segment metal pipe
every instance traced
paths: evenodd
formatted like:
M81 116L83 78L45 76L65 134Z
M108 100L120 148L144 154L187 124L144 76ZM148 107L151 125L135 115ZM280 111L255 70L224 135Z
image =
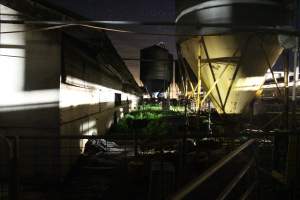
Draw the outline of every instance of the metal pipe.
M250 139L235 150L233 151L218 162L203 173L193 181L187 185L181 190L171 197L172 200L178 200L182 199L198 187L209 178L234 158L240 153L250 146L255 143L255 139Z
M296 126L296 113L297 105L296 92L298 76L299 69L298 62L298 56L299 40L297 36L296 41L296 46L294 50L294 74L293 87L292 94L293 110L292 112L293 116L293 128L297 127Z
M11 170L11 177L10 182L11 180L10 187L11 187L10 192L10 199L14 200L18 200L19 198L20 177L19 170L19 163L20 155L19 157L20 149L20 140L19 136L15 136L14 138L13 147L13 156Z
M218 78L216 80L212 85L211 87L206 94L202 100L200 105L202 106L206 99L211 93L215 88L217 84L221 79L223 75L228 67L226 66L220 74Z
M264 48L262 39L260 37L260 45L264 55L265 59L267 63L267 65L271 73L273 78L276 85L277 91L278 89L279 96L281 96L281 92L279 88L277 79L276 78L274 72L272 68L272 66L267 55L265 48Z
M17 146L15 145L14 147L13 145L8 139L8 138L2 135L0 135L0 140L3 141L5 146L8 151L8 156L9 168L10 172L9 177L8 194L9 200L16 200L17 198L17 190L18 186L16 181L18 177L16 176L15 172L17 171L16 168L16 157L16 152L17 152L16 148L12 148Z
M243 32L247 31L252 32L266 32L272 34L283 34L287 35L300 36L300 32L295 29L291 29L269 26L248 26L236 25L225 23L200 23L194 24L196 23L177 24L173 22L138 22L126 23L126 21L107 21L109 22L103 21L35 21L13 20L1 20L0 23L17 24L40 25L46 25L51 26L45 29L50 30L55 29L51 27L55 27L79 26L97 29L114 32L136 34L142 35L157 36L162 36L177 37L181 36L183 37L190 36L217 35L221 35L228 34L234 32ZM232 31L227 31L221 32L217 34L199 34L195 33L187 34L175 34L171 32L169 33L140 32L120 29L109 28L105 28L105 25L132 25L130 24L137 25L165 26L169 25L178 27L183 26L188 26L193 27L197 26L205 28L206 27L228 28ZM43 29L35 29L31 30L13 31L5 32L1 32L0 34L21 33L25 32L38 31L45 30Z
M189 82L192 92L192 96L194 96L195 92L194 86L193 85L191 81L189 79L188 83Z
M129 61L138 61L153 62L158 62L169 63L173 62L174 64L176 60L172 59L173 60L167 59L157 59L159 58L151 59L145 59L137 58L131 57L133 58L129 57L122 57L122 60Z
M9 159L12 159L13 157L13 153L12 144L11 144L6 136L0 135L0 140L2 140L6 146L6 147L9 151Z
M227 198L227 197L236 186L249 170L254 163L254 158L252 158L245 166L240 172L239 174L234 177L234 178L226 187L218 197L217 200L223 200Z
M215 74L214 72L212 63L210 62L210 58L209 56L207 47L205 41L204 37L202 37L202 43L203 47L206 57L206 58L208 61L209 66L212 77L215 83L216 79ZM225 113L225 102L224 105L220 94L220 93L218 85L216 85L216 89L219 99L221 107L224 113Z
M211 135L212 134L211 123L211 102L209 99L208 104L208 134Z
M206 99L210 94L217 84L222 77L224 73L229 66L231 64L227 64L221 73L218 78L213 84L209 90L206 94L201 102L201 106L202 106ZM235 51L231 58L236 58L240 59L237 57L236 56L236 55L239 51L241 47L239 46ZM210 60L212 60L211 58Z
M285 114L284 119L285 129L287 130L289 127L289 63L288 54L286 50L284 53L284 61L285 59L284 66L284 80L285 86L284 90L285 96Z
M200 112L201 104L201 93L200 95L201 91L201 63L200 48L200 44L199 47L198 57L197 68L197 77L198 81L197 86L197 112Z
M257 182L254 182L246 191L243 195L242 194L241 200L245 200L248 199L249 196L255 188L257 184Z
M226 96L224 102L224 114L225 112L225 107L227 104L228 99L230 94L235 81L235 80L240 68L245 55L248 49L249 43L253 36L252 34L250 35L249 35L243 47L241 47L240 57L239 61L236 66L236 68L231 79L230 85L227 91Z

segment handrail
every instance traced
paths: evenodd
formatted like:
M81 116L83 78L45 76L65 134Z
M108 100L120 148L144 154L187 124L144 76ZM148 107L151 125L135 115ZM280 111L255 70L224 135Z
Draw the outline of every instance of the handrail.
M235 187L245 175L254 163L255 161L253 157L245 166L240 172L239 174L235 176L233 180L229 183L223 191L218 197L217 200L222 200L226 199L226 198Z
M0 135L0 140L2 140L8 151L8 158L9 156L8 163L9 161L8 169L10 173L9 174L8 193L8 198L12 200L17 200L18 198L17 188L18 188L15 181L16 181L15 176L14 178L16 168L14 167L18 166L16 164L16 151L17 151L9 139L5 136L1 134ZM2 162L1 160L1 156L0 158L0 162Z
M195 189L198 187L209 178L225 165L234 158L240 153L250 146L255 143L255 139L251 139L249 140L240 146L235 150L230 153L225 157L219 161L214 165L208 169L194 180L194 181L191 182L186 186L178 192L173 196L170 199L174 200L178 200L182 199Z
M37 134L15 135L2 135L8 139L12 139L16 136L17 136L21 139L77 139L106 139L127 140L134 139L134 135L132 134L121 134L123 133L112 135L108 134L98 135L81 135L77 134L69 135L59 135L56 133L51 134ZM245 136L245 137L254 138L261 138L277 136L291 136L295 135L296 136L300 130L299 128L292 131L292 130L270 131L264 131L258 134L259 133L244 132L246 133L234 134L235 133L213 135L207 134L192 133L187 136L190 138L195 138L199 139L204 138L237 138ZM183 136L183 132L182 134L170 135L162 136L156 138L163 139L181 139ZM141 134L137 133L138 137L138 139L142 139L147 138L150 136L143 134Z
M242 196L240 200L246 200L252 192L257 184L257 182L255 182L250 185L250 186Z

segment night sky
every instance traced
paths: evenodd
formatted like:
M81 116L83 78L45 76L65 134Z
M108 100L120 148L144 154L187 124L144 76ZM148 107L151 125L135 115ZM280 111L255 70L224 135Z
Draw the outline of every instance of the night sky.
M45 0L63 7L90 19L95 20L120 21L149 21L153 22L166 21L175 21L175 0ZM176 57L175 38L173 37L149 36L123 33L107 32L119 54L123 58L139 58L139 53L140 49L156 44L163 41L172 54ZM130 26L126 26L114 27L111 28L119 28L128 30L132 30L140 32L169 33L175 33L175 27L163 26ZM130 70L139 83L139 61L125 61ZM279 61L275 66L275 71L282 67L282 63L280 58Z
M148 21L153 21L157 22L162 21L175 21L175 5L174 0L97 0L47 0L88 18L95 20L104 20ZM108 34L121 57L126 58L139 58L139 53L140 49L147 47L160 42L165 42L167 48L175 55L175 37L170 37L150 36L108 32ZM150 26L121 26L120 28L142 32L148 32L167 33L174 32L174 27ZM139 77L139 61L126 61L127 65L135 77Z

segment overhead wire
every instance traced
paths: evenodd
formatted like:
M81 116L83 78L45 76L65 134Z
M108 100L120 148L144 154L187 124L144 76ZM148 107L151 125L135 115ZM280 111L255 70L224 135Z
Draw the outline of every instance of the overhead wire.
M44 31L58 29L67 27L72 26L78 26L90 28L104 31L124 33L133 34L155 36L182 37L186 37L191 36L193 37L205 35L217 35L215 34L191 34L169 33L159 33L149 32L135 31L117 28L108 28L103 25L125 25L160 26L186 26L206 28L229 28L233 31L251 31L266 32L275 34L300 35L298 31L291 29L287 29L275 27L265 27L243 26L233 26L229 24L177 24L170 22L149 22L127 21L77 21L72 22L46 21L41 21L5 20L1 20L0 23L24 24L29 25L52 25L45 28L31 29L27 30L13 31L0 32L0 34L18 33L27 32L40 31ZM218 33L218 35L226 34L228 31ZM97 24L99 25L92 25Z
M21 30L13 31L1 31L0 34L7 34L18 33L33 32L38 32L52 30L59 29L72 26L77 25L75 24L63 24L65 25L51 26L42 28L34 29Z

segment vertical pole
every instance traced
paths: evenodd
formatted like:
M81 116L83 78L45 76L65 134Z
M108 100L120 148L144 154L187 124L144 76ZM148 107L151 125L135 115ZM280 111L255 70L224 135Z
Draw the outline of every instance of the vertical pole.
M172 92L172 97L173 99L176 98L177 94L176 96L176 89L175 74L175 69L176 71L175 65L175 61L173 61L172 64L172 70L173 68L172 73L172 85L173 83Z
M189 81L185 80L185 98L187 98L188 94L188 86L187 82Z
M197 108L198 112L200 112L201 100L201 93L200 95L201 91L201 76L200 78L201 72L200 66L201 64L201 58L199 55L198 60L198 72L197 76L198 80L197 95Z
M291 191L290 196L291 194L291 199L297 199L295 198L294 197L294 192L296 192L296 187L298 187L299 182L298 178L299 174L298 170L299 168L299 152L300 148L299 137L298 135L293 135L289 136L287 160L286 174L288 182L290 185ZM295 134L296 122L296 85L298 78L297 79L298 73L298 42L299 42L297 37L296 42L296 46L294 50L294 78L293 82L292 101L292 133Z
M136 158L138 154L137 138L137 134L135 129L134 131L134 154Z
M182 135L182 139L179 144L180 144L180 151L179 168L179 184L177 185L181 186L183 183L185 179L184 180L185 174L185 157L186 145L186 141L188 125L189 124L188 121L187 106L188 100L189 99L185 98L184 106L185 110L185 126L184 131Z
M289 80L289 60L288 53L286 50L284 53L284 87L285 107L284 124L285 127L284 127L287 131L289 128L289 84L288 86Z
M291 135L290 137L289 135L288 145L287 166L287 179L289 184L290 190L290 199L297 199L296 194L298 193L297 190L299 186L299 171L298 173L299 167L299 149L300 151L299 136L297 135ZM292 93L292 133L296 133L295 129L296 127L296 113L297 105L296 107L297 100L296 87L297 89L298 71L299 71L298 64L299 39L300 38L296 37L296 44L294 50L294 71L293 69L294 75ZM294 3L295 8L294 17L294 25L296 29L299 29L298 23L299 21L299 15L298 11L299 5L299 0L295 0Z
M211 134L212 134L211 123L211 102L209 99L208 104L208 133Z
M293 122L293 128L296 128L296 109L297 103L296 92L298 76L299 71L298 60L298 50L299 44L298 46L299 41L297 36L296 41L296 46L294 50L294 78L293 83L292 98L293 108L292 112L293 116L292 120Z
M19 178L20 180L19 173L19 165L18 167L19 161L19 138L17 135L14 139L13 148L13 155L12 162L11 177L12 181L10 198L13 200L18 200L19 198Z
M198 71L197 76L198 80L197 93L197 109L200 114L201 100L201 93L200 95L201 91L201 45L200 47L201 41L199 41L199 45L198 48L199 46L198 54L198 58L197 67Z

